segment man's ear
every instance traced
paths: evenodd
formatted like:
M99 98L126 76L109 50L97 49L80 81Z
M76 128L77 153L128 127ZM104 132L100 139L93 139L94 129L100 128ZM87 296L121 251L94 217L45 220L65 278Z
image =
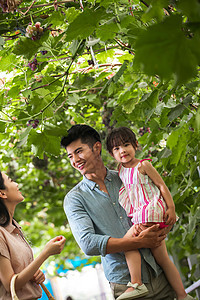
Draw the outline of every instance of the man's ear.
M102 146L101 142L98 141L94 144L93 149L93 150L99 154L101 154Z
M7 196L5 192L3 191L5 190L0 190L0 198L5 198L3 199L7 198Z

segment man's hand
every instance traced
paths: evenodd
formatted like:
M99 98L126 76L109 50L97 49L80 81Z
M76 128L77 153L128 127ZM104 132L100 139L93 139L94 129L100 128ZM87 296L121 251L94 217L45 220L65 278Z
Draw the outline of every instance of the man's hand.
M160 246L162 241L166 238L166 231L169 231L171 228L171 226L161 229L159 224L154 225L150 226L147 227L143 225L139 225L139 228L137 225L133 225L127 232L124 236L123 238L114 238L110 237L108 240L107 244L106 251L107 254L120 252L124 252L133 250L141 248L152 248ZM136 229L137 227L137 233L135 234Z
M138 236L141 240L142 245L141 248L152 248L160 246L161 242L166 238L166 232L165 228L161 229L160 230L159 224L156 224L141 231Z

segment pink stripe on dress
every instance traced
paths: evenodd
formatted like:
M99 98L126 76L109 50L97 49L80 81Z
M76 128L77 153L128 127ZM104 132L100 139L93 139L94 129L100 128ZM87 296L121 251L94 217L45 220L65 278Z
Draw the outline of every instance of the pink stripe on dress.
M130 174L130 183L133 184L133 180L134 168L132 168Z
M125 186L124 190L125 192L120 194L121 197L120 202L121 205L126 208L127 215L133 214L132 222L136 223L157 222L164 222L162 217L166 210L166 204L164 200L160 195L160 191L156 185L147 176L140 173L137 166L134 168L125 168L122 166L120 166L119 170L119 175ZM146 160L152 160L150 159L144 159L139 162ZM143 177L146 176L147 178Z

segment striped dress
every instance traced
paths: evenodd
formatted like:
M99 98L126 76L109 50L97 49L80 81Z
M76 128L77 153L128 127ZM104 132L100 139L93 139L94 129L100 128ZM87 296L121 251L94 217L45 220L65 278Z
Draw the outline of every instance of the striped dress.
M119 170L119 175L123 183L123 185L119 192L119 201L120 203L127 213L128 216L132 218L131 221L135 224L141 223L156 222L164 222L163 217L167 207L158 187L151 180L148 175L144 175L139 172L138 168L141 162L146 159L142 159L134 168L124 168L121 164Z

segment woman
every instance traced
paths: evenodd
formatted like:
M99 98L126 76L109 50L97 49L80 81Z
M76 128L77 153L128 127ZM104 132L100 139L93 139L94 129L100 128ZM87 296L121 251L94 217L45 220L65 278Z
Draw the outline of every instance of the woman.
M41 283L45 280L44 274L39 269L43 262L51 255L58 254L63 250L66 239L62 236L55 237L47 243L37 258L34 261L32 251L21 230L20 226L13 218L15 210L17 204L23 201L24 198L18 188L18 184L13 181L4 173L0 171L0 300L11 300L10 287L10 282L13 275L18 274L15 283L15 287L16 293L20 300L36 300L42 296L42 291L39 285Z

